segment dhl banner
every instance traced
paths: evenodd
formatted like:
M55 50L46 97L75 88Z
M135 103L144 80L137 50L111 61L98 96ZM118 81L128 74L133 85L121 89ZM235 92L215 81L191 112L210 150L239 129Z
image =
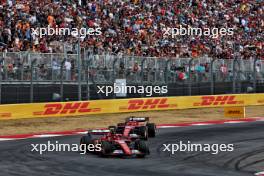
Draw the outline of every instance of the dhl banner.
M246 117L245 106L237 106L235 107L225 107L224 110L224 116L227 117L241 118L245 118Z
M161 110L184 109L194 108L217 107L232 107L241 106L260 105L264 105L264 94L229 94L227 95L201 96L191 96L169 97L145 98L130 99L108 100L94 100L90 101L70 102L43 103L25 104L3 105L0 106L0 120L9 119L34 118L37 117L55 117L74 116L95 114L114 113L131 112L144 111Z

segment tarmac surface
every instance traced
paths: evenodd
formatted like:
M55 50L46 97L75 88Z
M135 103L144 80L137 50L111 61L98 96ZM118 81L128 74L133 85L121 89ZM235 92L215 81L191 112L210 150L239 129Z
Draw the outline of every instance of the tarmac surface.
M150 175L165 176L252 176L258 172L264 171L264 122L249 122L251 123L229 124L203 126L181 127L159 129L156 138L150 138L148 142L151 154L144 159L132 158L102 158L96 155L90 154L82 155L77 152L46 152L41 155L36 152L31 152L32 148L31 144L47 144L47 140L55 144L57 140L61 144L79 144L80 135L74 136L29 139L10 141L0 141L0 175L3 176L82 176L136 176L146 176ZM193 144L234 144L234 151L230 152L220 152L214 155L209 152L186 152L179 152L172 153L164 150L163 144L179 144L181 140L185 145L189 141Z

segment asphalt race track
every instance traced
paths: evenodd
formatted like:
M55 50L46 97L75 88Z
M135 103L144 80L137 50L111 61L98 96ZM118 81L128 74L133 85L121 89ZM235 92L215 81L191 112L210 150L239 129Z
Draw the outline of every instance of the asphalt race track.
M76 152L51 152L41 155L35 152L31 152L31 143L45 143L49 140L52 142L59 141L59 143L79 143L80 136L72 136L45 138L29 139L13 141L4 141L0 142L0 176L7 176L12 175L17 176L21 175L26 176L52 176L56 175L71 176L113 176L117 176L121 175L130 176L147 176L145 175L169 176L253 176L254 173L264 171L264 122L252 122L250 123L232 124L201 126L160 129L156 138L152 138L148 141L151 151L151 155L144 159L116 158L101 158L93 154L81 155ZM235 147L233 152L222 152L216 155L213 155L207 152L177 152L173 155L163 151L162 144L174 143L178 143L180 140L184 142L191 141L192 143L229 144L234 144Z

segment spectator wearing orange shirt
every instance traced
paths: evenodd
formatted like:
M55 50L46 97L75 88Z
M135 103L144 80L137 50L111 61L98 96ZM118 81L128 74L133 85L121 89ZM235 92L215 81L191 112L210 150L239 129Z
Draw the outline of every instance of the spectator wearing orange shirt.
M55 18L51 15L50 14L47 18L48 24L49 26L54 27L55 25Z

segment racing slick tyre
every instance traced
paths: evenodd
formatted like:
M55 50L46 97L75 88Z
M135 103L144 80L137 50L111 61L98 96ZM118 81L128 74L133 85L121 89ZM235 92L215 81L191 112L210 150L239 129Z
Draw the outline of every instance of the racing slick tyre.
M149 150L148 146L147 145L144 141L140 140L136 140L138 141L135 141L135 149L139 150L141 153L142 154L137 155L138 157L143 158L148 154L150 153Z
M116 127L115 133L118 134L123 134L124 130L124 127Z
M142 139L147 140L148 138L148 128L146 126L142 126L140 127L139 128L139 135L140 135Z
M88 145L92 143L92 141L91 136L87 135L88 136L82 136L80 142L81 149L84 150L85 148L84 144L85 145Z
M101 156L105 156L110 155L113 151L113 147L111 143L107 141L102 141L101 144Z
M149 123L147 124L148 130L148 136L151 137L155 137L156 135L156 125L153 123Z

